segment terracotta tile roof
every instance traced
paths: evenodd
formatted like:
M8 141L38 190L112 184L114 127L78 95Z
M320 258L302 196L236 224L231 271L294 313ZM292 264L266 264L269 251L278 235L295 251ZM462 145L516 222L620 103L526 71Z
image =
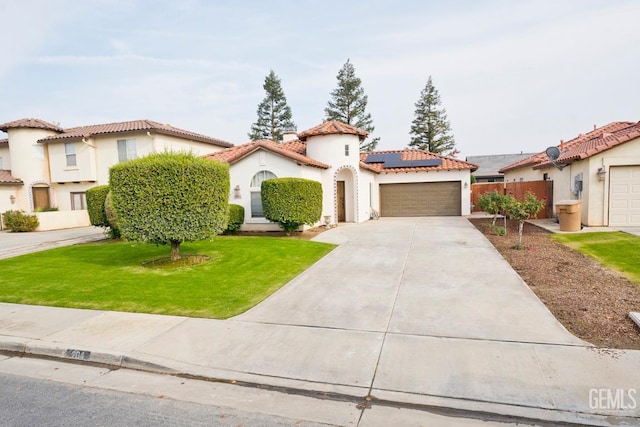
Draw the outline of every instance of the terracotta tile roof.
M0 185L5 184L3 185L10 184L10 185L15 184L22 185L23 181L19 179L14 177L11 175L11 171L7 170L0 170Z
M596 138L604 133L613 133L635 124L632 122L613 122L599 128L595 128L585 134L581 134L574 138L566 142L562 142L557 146L560 150L562 154L559 160L561 160L565 154L579 146L583 143L594 138ZM525 167L531 167L537 169L552 166L545 151L543 151L525 159L508 165L500 169L499 172L503 173L512 170Z
M305 142L308 137L315 136L337 134L351 134L359 136L360 140L364 140L368 136L368 132L364 130L356 128L350 125L337 121L328 121L304 131L298 134L298 139Z
M58 132L63 132L62 128L56 125L39 119L31 118L25 118L5 123L0 125L0 130L5 132L9 129L16 128L28 128L43 129L52 130Z
M302 165L316 167L324 169L329 169L328 165L306 156L284 146L284 144L278 144L269 140L257 140L214 153L204 156L206 158L233 164L260 149L263 149L293 160ZM294 148L300 148L300 145L291 144L294 140L286 144L290 144Z
M61 134L48 137L38 141L43 143L69 139L76 139L87 138L93 136L111 134L120 134L141 131L147 131L179 137L223 147L230 147L234 145L225 141L173 127L167 124L163 124L149 120L136 120L132 121L105 124L91 125L65 129Z
M412 149L398 150L376 151L369 153L360 153L360 167L378 173L395 173L410 172L454 170L467 170L475 171L479 166L461 160L432 153L422 150ZM384 168L384 163L364 163L367 156L371 154L389 154L392 153L400 153L402 161L437 159L441 159L442 163L438 166L421 166L401 168Z
M307 149L306 143L299 140L290 140L292 141L282 142L281 147L286 149L306 156L306 147Z
M584 139L568 147L565 145L565 151L562 152L556 163L561 164L568 164L574 161L585 159L614 147L635 139L640 138L640 122L617 130L611 128L611 132L604 131L593 137L588 139ZM552 166L551 162L546 158L545 161L535 166L534 169L541 169Z

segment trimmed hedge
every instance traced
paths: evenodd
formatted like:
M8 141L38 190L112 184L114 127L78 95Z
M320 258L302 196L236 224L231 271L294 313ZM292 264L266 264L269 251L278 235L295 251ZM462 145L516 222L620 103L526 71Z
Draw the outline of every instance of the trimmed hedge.
M299 178L277 178L263 181L261 187L261 193L264 216L269 220L277 223L287 232L294 231L304 224L313 225L320 219L322 212L322 188L320 182Z
M121 234L125 239L160 244L171 244L172 259L180 259L179 246L181 242L202 240L223 232L226 228L228 217L228 200L230 188L228 164L221 163L196 157L192 154L165 152L148 156L114 165L110 170L110 184L113 204Z
M87 208L91 224L98 227L109 227L109 223L107 217L105 209L105 200L110 189L108 185L101 185L90 188L86 192L86 196Z
M225 233L234 233L238 232L244 222L245 210L243 206L235 204L229 204L229 216L227 228Z
M22 211L16 210L10 210L5 212L2 216L3 221L6 228L13 232L29 232L34 231L38 227L39 223L37 216L33 215L29 215Z

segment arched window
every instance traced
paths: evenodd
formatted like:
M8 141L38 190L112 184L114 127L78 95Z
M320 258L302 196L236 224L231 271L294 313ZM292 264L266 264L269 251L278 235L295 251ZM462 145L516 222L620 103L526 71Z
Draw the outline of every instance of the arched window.
M277 178L276 175L269 171L264 170L260 171L254 175L251 181L250 187L251 205L251 216L255 218L256 217L263 217L262 203L261 196L261 184L263 180Z

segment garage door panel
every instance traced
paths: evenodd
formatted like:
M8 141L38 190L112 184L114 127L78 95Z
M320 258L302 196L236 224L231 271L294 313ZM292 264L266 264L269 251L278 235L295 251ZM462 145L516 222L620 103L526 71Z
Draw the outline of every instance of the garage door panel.
M610 169L610 180L609 225L616 226L640 226L640 166L612 166Z
M461 195L460 182L411 183L397 184L380 184L381 216L461 216Z

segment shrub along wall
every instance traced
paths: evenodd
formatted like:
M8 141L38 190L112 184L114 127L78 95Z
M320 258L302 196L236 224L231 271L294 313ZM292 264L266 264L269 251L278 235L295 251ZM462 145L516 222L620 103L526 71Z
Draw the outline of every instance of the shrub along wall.
M105 209L105 200L110 189L108 185L103 185L97 186L91 188L86 191L86 196L87 208L91 224L100 227L108 227L109 224Z
M243 206L235 204L229 204L229 218L227 227L226 232L229 233L236 233L241 227L244 222L245 211Z
M269 220L278 223L285 231L295 231L303 224L312 225L319 221L322 213L322 188L320 182L299 178L279 178L262 181L261 192L264 216Z

